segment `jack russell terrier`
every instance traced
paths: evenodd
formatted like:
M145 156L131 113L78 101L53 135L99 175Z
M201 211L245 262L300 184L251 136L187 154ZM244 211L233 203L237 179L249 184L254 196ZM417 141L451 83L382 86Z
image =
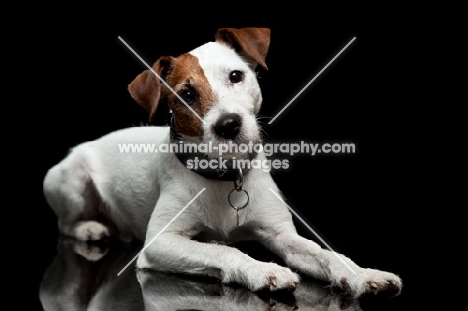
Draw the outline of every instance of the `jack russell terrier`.
M262 142L261 130L256 117L260 109L262 97L255 70L258 65L267 69L265 61L270 41L270 28L223 28L216 31L215 40L177 57L160 57L149 70L145 70L129 84L128 89L133 99L147 111L151 121L159 104L167 104L172 113L171 126L134 127L113 132L97 140L83 143L73 148L67 157L48 171L44 180L44 193L47 201L58 217L58 225L61 233L79 240L98 240L108 236L117 235L124 239L133 238L147 242L138 258L136 268L215 276L223 282L235 282L243 284L251 290L294 290L301 278L292 270L329 282L356 297L366 293L390 291L400 294L402 283L398 276L388 272L360 267L347 257L322 248L314 242L298 235L288 208L274 193L281 194L270 173L262 169L236 167L234 159L267 161L264 153L237 149L226 152L221 159L229 162L220 169L188 167L187 163L197 157L214 160L219 154L215 151L224 144L258 144ZM118 144L162 144L211 145L213 150L205 152L179 152L124 153L119 150ZM212 243L212 241L236 242L243 240L257 240L282 258L288 267L284 267L272 262L258 261L226 243Z

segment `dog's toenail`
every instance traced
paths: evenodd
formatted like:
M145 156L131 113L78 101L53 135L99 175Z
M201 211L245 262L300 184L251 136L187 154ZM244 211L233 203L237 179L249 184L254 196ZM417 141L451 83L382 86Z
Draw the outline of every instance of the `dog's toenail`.
M272 276L273 277L269 277L270 284L274 287L277 287L277 282L276 277Z
M377 294L379 289L379 285L377 283L373 282L368 282L369 285L374 294Z

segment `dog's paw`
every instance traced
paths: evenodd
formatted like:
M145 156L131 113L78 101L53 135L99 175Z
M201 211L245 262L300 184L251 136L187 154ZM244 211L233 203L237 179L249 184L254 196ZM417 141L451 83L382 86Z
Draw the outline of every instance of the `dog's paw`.
M369 293L377 294L381 292L385 292L390 294L393 296L398 296L401 292L403 285L401 279L396 275L392 273L388 272L371 269L364 269L367 275L366 285L365 283L366 292Z
M283 290L294 291L300 281L300 277L289 269L274 263L262 263L257 267L250 271L246 271L247 275L247 285L249 289L253 291L266 290L274 291L279 290Z
M79 240L85 241L92 240L99 240L109 236L109 229L100 223L95 221L84 221L77 223L74 229L75 238Z
M341 289L349 293L355 297L359 297L363 294L371 293L375 295L384 292L392 296L396 296L400 294L403 286L401 279L395 274L383 271L372 269L360 269L358 273L355 277L343 277L338 285Z
M88 244L87 242L83 241L76 241L73 246L74 253L75 253L83 257L89 261L94 262L98 261L104 257L107 253L109 249L106 247L101 247L97 245Z

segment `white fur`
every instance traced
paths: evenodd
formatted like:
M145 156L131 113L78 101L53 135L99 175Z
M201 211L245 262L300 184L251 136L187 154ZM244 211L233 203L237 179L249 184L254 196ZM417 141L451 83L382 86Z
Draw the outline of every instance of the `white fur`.
M376 291L390 287L401 288L401 281L396 275L382 271L360 268L346 257L339 255L357 272L356 276L328 250L321 249L319 245L298 235L293 224L291 213L268 189L280 192L270 174L258 169L251 169L244 178L243 187L249 192L250 200L248 207L240 212L240 226L236 227L236 213L228 203L227 197L233 186L233 182L221 182L205 178L187 169L172 153L119 153L118 143L169 143L169 129L165 127L133 127L111 133L95 141L86 142L75 147L64 160L49 170L44 181L44 191L48 202L58 217L60 230L65 234L81 240L94 240L117 232L124 238L132 237L149 242L203 187L207 189L138 257L137 268L143 268L199 274L210 274L218 276L224 282L238 282L246 285L250 290L295 288L300 280L298 275L291 269L328 281L357 297L365 292ZM259 128L255 119L262 99L260 89L256 79L252 61L238 55L226 45L217 43L208 43L190 52L198 58L217 101L203 117L205 121L203 142L213 141L213 145L225 142L213 132L212 126L223 113L230 112L238 113L242 118L242 125L236 143L257 142L261 140ZM233 242L245 239L256 239L284 259L289 268L272 263L259 262L230 246L196 241L191 238L204 231L213 239ZM96 210L106 215L116 225L116 230L91 220ZM241 70L245 73L244 81L238 84L231 84L227 78L231 70ZM265 154L258 154L257 159L266 160Z

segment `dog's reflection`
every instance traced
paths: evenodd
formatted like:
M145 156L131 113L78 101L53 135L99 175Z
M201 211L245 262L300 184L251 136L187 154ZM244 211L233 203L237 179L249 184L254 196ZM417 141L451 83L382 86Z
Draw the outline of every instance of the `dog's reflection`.
M45 311L74 310L144 310L141 288L136 278L133 265L129 267L118 277L117 273L137 254L138 250L134 245L127 244L114 240L104 240L92 243L66 238L60 238L57 247L57 255L45 272L40 287L39 297Z
M361 310L357 301L345 295L335 294L323 284L310 280L302 281L294 293L286 292L260 292L254 293L243 287L232 285L224 285L216 281L193 279L183 276L168 274L146 270L138 270L137 276L142 287L146 310L151 311L162 310L166 311L187 310L223 310L236 311L271 310Z
M216 279L171 274L147 270L135 270L133 263L120 276L116 276L134 257L142 247L141 245L132 245L110 240L93 243L61 238L58 244L56 257L46 270L40 288L40 299L45 311L65 310L144 310L148 311L191 310L298 310L361 310L358 301L339 293L335 293L323 283L304 277L294 292L258 292L254 293L239 285L231 284L222 284Z

